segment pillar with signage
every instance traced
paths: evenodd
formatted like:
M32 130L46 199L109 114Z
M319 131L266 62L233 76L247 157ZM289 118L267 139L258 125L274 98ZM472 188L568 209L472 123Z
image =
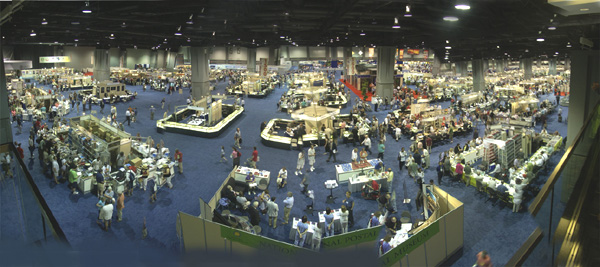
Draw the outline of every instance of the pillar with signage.
M93 76L95 81L100 82L109 80L110 74L110 64L109 53L108 49L96 49L94 53L94 59Z
M376 92L377 96L381 97L382 99L386 97L389 99L391 99L393 95L394 79L394 75L395 55L396 50L395 47L385 46L381 47L377 47L377 79Z
M256 71L256 48L248 48L247 51L247 69L249 73L255 73Z
M268 73L268 63L269 59L265 58L261 58L260 60L259 71L259 75L262 77L267 77Z
M8 143L12 142L12 130L10 110L8 103L8 98L7 83L5 73L5 68L3 58L0 58L0 98L3 103L0 107L0 144ZM2 54L2 50L0 45L0 54Z
M524 79L527 80L531 79L533 76L532 66L533 64L533 59L531 58L524 58L522 61L523 63Z
M557 59L555 58L553 58L549 60L549 75L557 75L556 64L557 66Z
M351 63L352 59L352 48L350 47L344 47L343 49L344 71L343 75L344 74L343 78L346 80L349 79Z
M459 75L462 77L467 77L468 75L468 69L467 71L468 65L468 61L462 61L456 63L456 69L457 75Z
M192 89L192 95L194 99L199 99L210 94L209 83L209 60L206 47L191 47L191 55Z

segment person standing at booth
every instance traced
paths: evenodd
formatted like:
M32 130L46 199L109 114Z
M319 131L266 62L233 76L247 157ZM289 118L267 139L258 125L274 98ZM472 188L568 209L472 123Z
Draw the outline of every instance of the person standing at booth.
M277 220L279 208L278 210L278 205L275 201L276 199L277 198L273 196L269 202L267 204L267 213L269 217L269 226L273 226L274 229L278 228L277 227Z
M288 224L289 220L289 216L292 208L294 204L294 198L292 192L288 192L287 195L286 199L283 201L284 205L284 216L282 225L283 224Z
M301 220L301 221L297 223L297 229L295 237L295 241L294 243L296 246L303 247L304 245L306 234L308 230L307 217L308 216L304 215Z
M345 198L342 202L346 207L347 208L349 213L348 220L348 225L350 228L353 227L354 223L353 211L355 202L351 195L351 192L349 191L348 190L345 194Z
M334 216L330 207L327 207L326 209L326 213L324 214L325 222L325 232L327 237L335 235L334 234L334 226L333 222L334 220Z

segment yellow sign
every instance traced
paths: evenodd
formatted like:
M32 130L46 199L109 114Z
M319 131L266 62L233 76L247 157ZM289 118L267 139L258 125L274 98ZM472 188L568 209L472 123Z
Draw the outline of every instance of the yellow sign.
M58 63L71 62L70 56L52 56L50 57L40 57L39 60L40 63Z

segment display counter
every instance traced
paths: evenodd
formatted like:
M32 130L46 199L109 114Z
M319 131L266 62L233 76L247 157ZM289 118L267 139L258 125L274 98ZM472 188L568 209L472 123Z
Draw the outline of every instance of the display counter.
M370 171L373 171L375 166L382 160L376 159L372 159L367 161L367 163L361 163L357 164L353 163L348 163L335 165L336 173L336 178L338 183L345 183L349 181L350 177L357 176L361 176L366 174Z
M280 132L284 132L285 129L283 125L287 125L293 122L298 122L297 120L281 119L271 119L267 124L265 128L261 133L261 140L263 144L267 146L285 149L290 149L292 146L292 137L279 135ZM301 142L298 142L298 144L304 146L308 146L312 144L324 145L325 142L323 133L308 133L302 136Z
M380 185L381 188L388 188L387 181L387 177L380 176L374 175L376 176L366 175L362 175L358 176L350 176L348 180L348 191L352 192L352 193L361 191L363 186L370 180L372 180L376 182Z
M165 118L157 121L157 132L161 133L166 132L171 132L195 136L211 138L218 136L237 119L242 116L244 109L243 107L226 104L222 104L221 112L223 118L213 125L202 123L205 125L195 125L183 123L181 122L184 117L189 117L197 111L190 108L186 108L168 116Z
M270 181L270 172L268 171L255 169L242 166L238 166L236 170L235 169L234 180L242 182L246 182L246 178L248 174L249 173L250 173L254 174L256 183L259 184L261 183L261 180L266 180L266 184L268 185Z

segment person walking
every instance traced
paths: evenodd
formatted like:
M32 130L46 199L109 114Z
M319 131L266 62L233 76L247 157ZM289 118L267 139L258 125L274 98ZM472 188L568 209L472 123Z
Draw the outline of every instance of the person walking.
M235 133L234 134L234 146L236 146L240 149L241 149L241 145L242 139L241 133L239 128L237 128Z
M253 147L252 157L251 162L252 166L251 167L256 169L257 167L257 163L259 160L258 152L256 147Z
M288 192L287 195L286 199L283 201L284 205L284 216L282 225L283 224L288 224L289 220L289 216L292 208L294 204L294 198L292 192Z
M130 126L131 118L131 112L128 108L125 113L125 117L126 116L124 123L123 121L123 125L126 121L128 124L128 126Z
M125 197L123 192L120 192L117 201L117 220L118 222L122 221L122 211L125 207L124 202Z
M269 226L273 226L274 229L278 228L277 227L277 220L279 208L278 210L278 204L275 202L276 198L274 195L269 202L267 204L267 214L269 217Z
M364 139L361 144L362 145L364 146L366 151L370 154L372 154L371 147L371 140L368 135L364 135Z
M35 148L35 143L34 138L31 134L29 137L28 143L29 142L30 159L34 159L34 153L33 155Z
M226 162L228 161L226 157L225 156L225 151L224 146L221 146L221 154L219 163L220 162L224 162L222 161Z
M326 162L329 162L332 156L333 156L334 161L332 162L337 162L336 158L337 150L337 140L331 140L329 146L329 156Z
M314 166L316 153L314 148L314 144L311 144L310 148L308 150L308 160L310 168L309 168L312 173L314 170Z
M399 164L399 169L402 170L405 165L406 160L408 155L403 146L400 151L398 156Z
M305 161L305 159L304 152L302 151L300 151L298 155L297 165L295 173L295 175L302 175L302 170L304 167L306 159Z
M150 110L150 119L153 120L154 120L154 117L156 109L153 105L151 105Z
M175 154L174 156L177 163L178 169L180 174L184 173L183 172L182 157L182 152L177 149L175 150Z
M240 165L240 161L241 153L236 149L238 148L233 147L233 150L230 156L233 160L233 168L235 168Z
M377 158L381 160L383 160L384 156L385 149L385 145L384 145L383 141L380 141L378 147L378 154Z
M164 109L164 107L166 100L164 97L161 101L161 109L165 110Z

